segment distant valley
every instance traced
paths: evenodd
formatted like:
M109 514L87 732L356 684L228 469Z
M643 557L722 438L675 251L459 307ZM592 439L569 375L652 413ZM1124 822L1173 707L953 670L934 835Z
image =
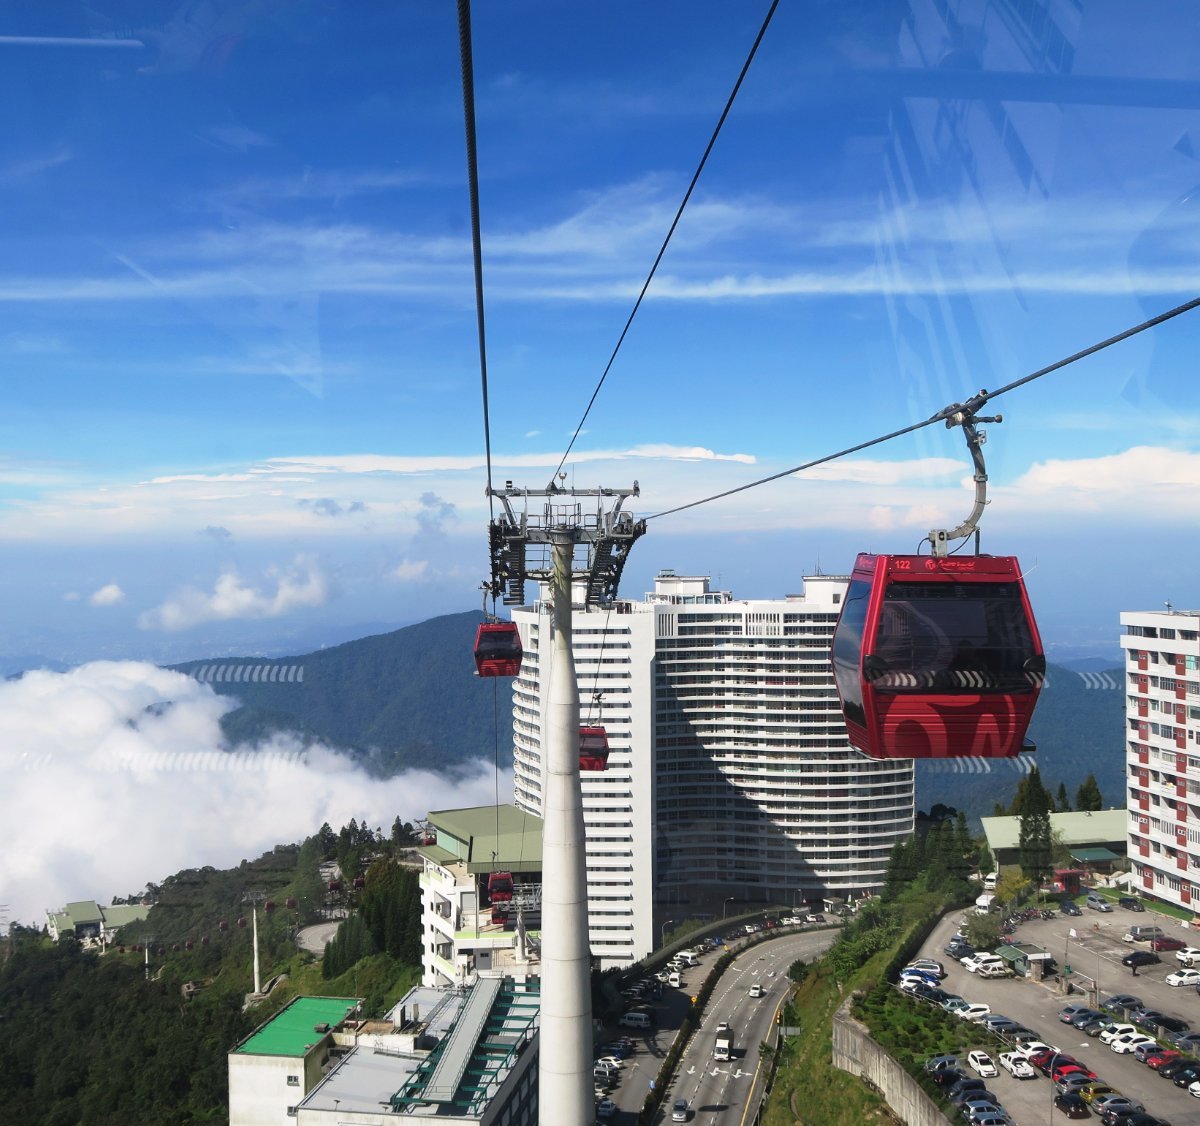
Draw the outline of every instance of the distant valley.
M347 752L378 776L389 776L410 768L450 773L476 759L511 765L512 727L510 681L478 679L474 674L472 645L480 614L473 611L437 617L408 627L294 657L267 659L249 657L187 662L173 667L206 682L219 694L236 696L240 704L222 723L231 743L254 742L276 731L292 731ZM1095 774L1107 805L1124 804L1123 671L1077 671L1053 664L1031 730L1043 779L1053 793L1063 781L1070 797L1089 772ZM972 772L984 764L933 762L917 766L917 806L925 809L939 802L964 810L972 818L990 814L996 801L1008 804L1021 774L1009 763L996 763L987 773Z

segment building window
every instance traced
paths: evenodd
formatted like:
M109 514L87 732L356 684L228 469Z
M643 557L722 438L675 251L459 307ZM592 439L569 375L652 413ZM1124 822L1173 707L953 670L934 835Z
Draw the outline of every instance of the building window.
M299 1075L290 1075L290 1073L287 1077L287 1086L299 1086Z

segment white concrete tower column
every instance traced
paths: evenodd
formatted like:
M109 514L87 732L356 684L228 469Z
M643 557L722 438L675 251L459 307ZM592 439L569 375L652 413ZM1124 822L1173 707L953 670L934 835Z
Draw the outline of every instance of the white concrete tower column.
M551 580L552 634L547 696L544 789L542 926L539 1073L539 1121L542 1126L589 1123L594 1119L594 1096L591 1078L591 1007L584 822L579 767L579 700L572 645L572 560L575 536L569 532L552 536L553 570Z

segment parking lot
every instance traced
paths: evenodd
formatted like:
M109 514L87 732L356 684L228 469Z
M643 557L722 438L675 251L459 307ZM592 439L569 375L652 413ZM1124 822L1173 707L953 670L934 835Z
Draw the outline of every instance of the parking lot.
M1200 1102L1129 1055L1119 1055L1058 1019L1058 1012L1068 1003L1093 1001L1092 993L1065 993L1063 985L1052 980L1038 983L1021 978L982 979L960 967L943 949L964 916L955 912L940 922L921 954L942 961L948 973L941 987L970 1001L989 1005L993 1013L1004 1014L1036 1031L1043 1040L1077 1057L1113 1087L1146 1105L1147 1111L1177 1126L1200 1123ZM1200 934L1160 916L1117 908L1103 915L1086 909L1081 917L1059 917L1022 923L1014 939L1043 946L1055 957L1060 968L1070 964L1076 984L1098 980L1101 998L1116 993L1133 993L1162 1012L1183 1018L1200 1030L1200 999L1193 988L1169 988L1163 979L1180 967L1172 952L1162 952L1160 964L1140 968L1136 977L1120 960L1134 949L1146 950L1146 943L1129 943L1122 940L1131 925L1156 923L1168 935L1200 947ZM1048 1079L1018 1080L1004 1072L987 1083L1019 1126L1066 1121L1064 1114L1052 1108L1053 1086Z

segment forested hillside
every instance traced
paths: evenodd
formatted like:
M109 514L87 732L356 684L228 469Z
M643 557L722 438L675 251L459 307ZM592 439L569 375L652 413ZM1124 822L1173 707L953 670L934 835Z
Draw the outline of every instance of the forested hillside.
M1037 760L1043 782L1053 794L1061 782L1071 796L1090 773L1095 776L1107 807L1125 805L1124 761L1124 672L1120 668L1103 673L1081 674L1052 664L1028 734L1038 748ZM918 763L917 778L917 803L920 808L939 803L962 810L972 819L991 814L996 803L1008 806L1021 776L1009 763L994 763L989 774L958 772L964 765L943 761Z
M223 1122L228 1116L227 1053L249 1032L299 993L363 997L366 1015L380 1015L419 979L420 905L416 870L392 862L408 843L410 827L397 824L388 839L352 822L336 834L327 825L301 845L282 846L228 871L209 868L182 871L146 891L155 901L145 922L123 929L119 944L102 953L66 937L55 945L41 932L18 927L0 950L0 1122L54 1126ZM296 947L296 930L306 922L350 911L331 947L327 966ZM275 985L267 999L242 1012L244 997L253 987L250 913L257 902L262 983ZM319 874L320 862L336 858L348 874L333 892ZM353 877L371 860L358 889Z
M275 730L288 730L348 750L382 777L413 767L445 772L476 757L493 761L498 746L502 766L511 763L511 681L475 677L472 648L479 612L441 616L416 625L300 656L279 659L191 662L175 667L210 684L217 693L236 696L242 706L225 717L224 728L231 742L253 741Z

